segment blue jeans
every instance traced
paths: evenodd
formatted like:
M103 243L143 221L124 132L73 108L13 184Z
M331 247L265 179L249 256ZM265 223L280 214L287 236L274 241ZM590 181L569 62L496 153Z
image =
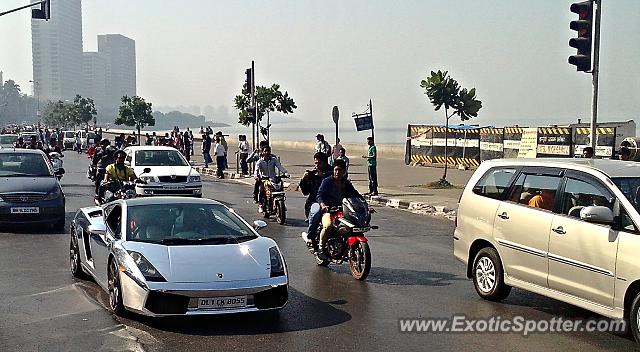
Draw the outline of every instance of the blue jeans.
M312 203L309 213L309 223L307 232L309 239L316 239L318 234L317 235L317 230L319 226L322 216L322 214L319 203Z

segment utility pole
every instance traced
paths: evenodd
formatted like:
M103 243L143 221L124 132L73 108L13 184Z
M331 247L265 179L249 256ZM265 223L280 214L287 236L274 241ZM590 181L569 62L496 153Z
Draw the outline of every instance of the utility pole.
M592 74L593 82L593 91L592 112L590 136L591 147L593 148L593 159L596 155L597 139L597 121L598 89L599 65L600 32L602 0L595 0L596 5L595 22L594 47L594 54Z

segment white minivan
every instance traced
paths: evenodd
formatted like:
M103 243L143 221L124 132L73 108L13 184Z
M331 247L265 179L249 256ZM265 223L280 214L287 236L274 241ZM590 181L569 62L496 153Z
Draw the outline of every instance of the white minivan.
M460 199L454 235L454 256L466 265L466 275L473 280L477 294L486 299L496 301L506 298L513 286L569 303L611 318L626 318L636 341L640 341L640 227L640 164L629 161L581 159L500 159L483 162L467 184Z

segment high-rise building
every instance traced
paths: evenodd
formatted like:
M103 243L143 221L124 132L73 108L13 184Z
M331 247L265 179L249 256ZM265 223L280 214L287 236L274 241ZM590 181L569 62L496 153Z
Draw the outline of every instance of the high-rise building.
M136 68L135 41L120 34L108 34L104 35L98 35L98 53L104 58L106 65L106 81L105 104L116 107L120 105L121 99L123 95L132 96L136 95Z
M106 88L107 87L106 83L107 67L104 56L97 52L83 52L83 68L84 82L81 95L88 98L92 98L98 108L105 106Z
M32 35L33 79L36 83L35 88L40 100L62 100L71 99L82 90L83 80L82 37L82 23L81 0L51 0L51 17L50 21L35 20L31 21Z

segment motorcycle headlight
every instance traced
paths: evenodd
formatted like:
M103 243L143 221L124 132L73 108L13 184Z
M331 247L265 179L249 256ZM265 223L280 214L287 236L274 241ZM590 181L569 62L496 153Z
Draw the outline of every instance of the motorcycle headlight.
M166 280L152 264L140 253L133 251L128 251L129 255L131 256L138 268L141 272L147 281L160 282L166 282Z
M53 200L59 198L62 194L60 187L56 187L46 195L43 199L44 200Z
M276 246L269 248L271 270L270 277L274 277L283 276L285 273L284 265L282 257L277 247Z
M188 182L201 182L201 177L199 176L189 176Z

